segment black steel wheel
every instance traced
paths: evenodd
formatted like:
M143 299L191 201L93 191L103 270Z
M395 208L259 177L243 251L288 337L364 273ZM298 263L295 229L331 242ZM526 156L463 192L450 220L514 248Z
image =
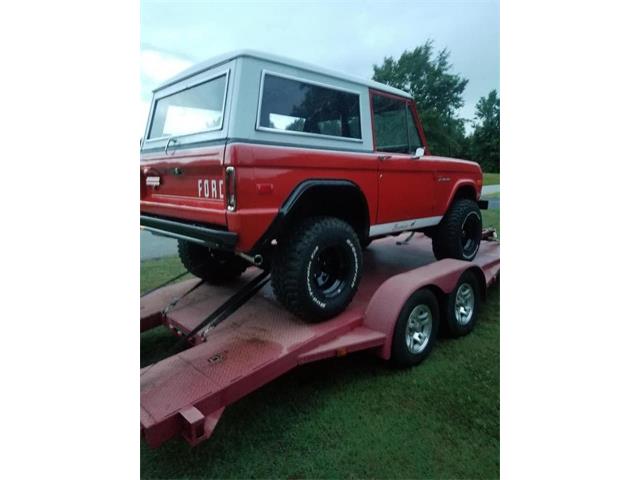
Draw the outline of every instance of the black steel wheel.
M480 213L472 210L467 213L467 214L462 224L462 230L460 238L460 246L462 253L463 259L473 259L475 256L478 250L482 233L482 223Z
M349 253L337 245L332 245L318 251L315 255L311 265L310 275L312 288L317 296L325 300L333 298L339 295L344 289L350 277Z
M277 298L287 309L304 319L315 321L331 318L344 310L355 295L362 273L362 254L357 235L351 226L342 220L331 217L314 217L301 222L276 250L272 265L272 284Z
M469 261L474 259L480 246L482 235L482 218L477 202L469 199L459 199L454 202L438 227L433 239L433 252L437 259L452 258Z

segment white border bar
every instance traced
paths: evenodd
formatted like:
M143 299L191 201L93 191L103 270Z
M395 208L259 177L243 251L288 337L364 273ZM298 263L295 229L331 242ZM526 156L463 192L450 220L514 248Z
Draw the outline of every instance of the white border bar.
M405 220L398 222L374 225L370 227L369 236L372 237L392 233L407 231L436 225L440 223L442 216L435 216L431 217L426 217L422 218Z

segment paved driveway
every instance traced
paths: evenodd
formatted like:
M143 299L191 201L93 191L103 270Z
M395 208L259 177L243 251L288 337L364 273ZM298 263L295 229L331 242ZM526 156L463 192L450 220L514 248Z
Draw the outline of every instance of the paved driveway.
M140 257L141 261L178 255L177 254L177 241L172 239L151 234L149 231L141 230L140 235Z
M483 186L481 191L481 195L487 195L500 192L500 185L490 185L488 186Z
M500 186L498 185L489 185L491 186L486 186L482 188L481 194L481 198L486 196L498 193L497 197L487 199L489 203L488 208L491 209L500 209L500 196L499 198Z

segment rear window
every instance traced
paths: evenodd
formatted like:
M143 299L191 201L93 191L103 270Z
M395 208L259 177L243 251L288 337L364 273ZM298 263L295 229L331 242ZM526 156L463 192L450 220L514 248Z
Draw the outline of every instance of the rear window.
M222 128L227 75L223 75L156 100L151 126L147 139L151 139L163 137L185 135L207 131L218 130Z
M291 133L303 133L361 140L359 94L347 92L309 83L299 80L282 77L265 73L262 88L262 94L259 118L259 127L279 131Z

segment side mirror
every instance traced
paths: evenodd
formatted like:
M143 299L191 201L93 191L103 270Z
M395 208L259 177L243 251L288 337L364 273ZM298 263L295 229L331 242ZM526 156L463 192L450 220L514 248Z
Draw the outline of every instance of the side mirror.
M417 148L412 158L415 159L421 158L425 153L425 149L424 147L421 147Z

